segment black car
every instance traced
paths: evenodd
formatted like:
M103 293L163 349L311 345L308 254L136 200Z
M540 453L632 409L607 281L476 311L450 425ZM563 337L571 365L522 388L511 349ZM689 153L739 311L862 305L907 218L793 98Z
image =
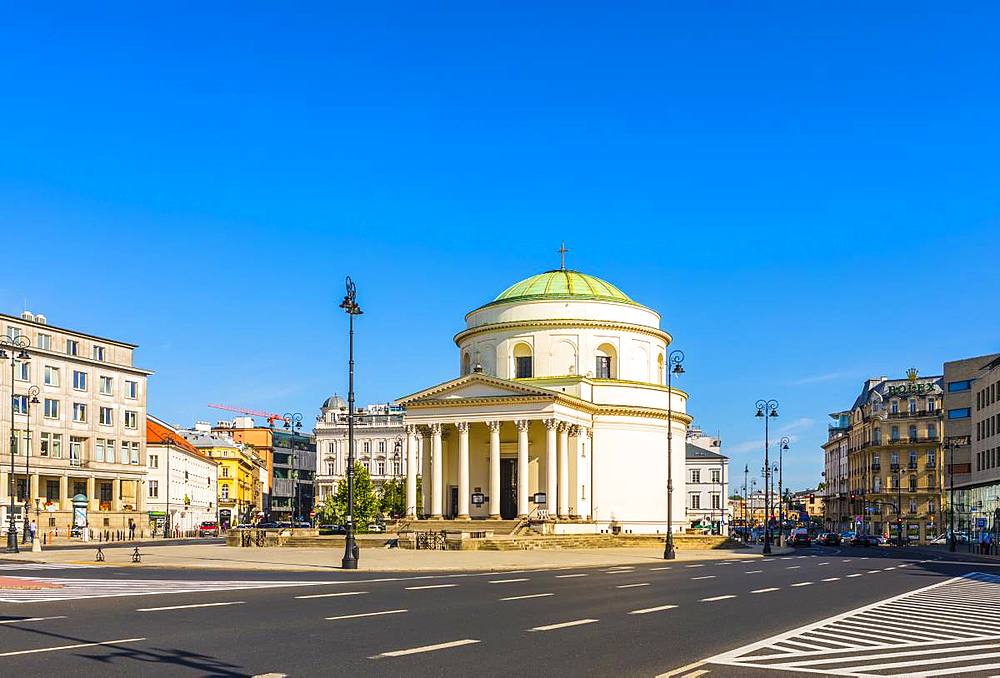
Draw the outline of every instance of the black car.
M334 524L324 524L319 526L319 535L346 535L347 531L345 526Z
M812 546L812 538L807 529L803 528L798 528L792 531L790 542L791 546Z
M261 522L256 525L257 528L262 529L274 529L278 527L278 524L275 522Z
M878 546L878 539L870 535L860 534L856 534L850 541L850 546L871 547Z
M832 532L824 532L818 536L817 541L819 543L826 546L838 546L842 543L842 539L839 534Z

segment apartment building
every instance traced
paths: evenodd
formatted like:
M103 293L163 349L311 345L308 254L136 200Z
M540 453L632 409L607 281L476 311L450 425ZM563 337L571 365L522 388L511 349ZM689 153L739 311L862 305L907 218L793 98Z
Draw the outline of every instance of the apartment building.
M835 412L829 416L835 421L828 426L828 440L822 445L824 452L824 468L823 475L825 484L823 492L823 523L826 530L839 532L854 529L856 519L861 517L852 515L850 482L848 470L849 450L849 434L851 427L851 411Z
M166 528L172 533L187 534L195 532L201 522L218 520L218 464L210 456L187 441L176 428L148 414L146 428L148 473L147 480L147 505L151 531L154 526L159 534Z
M0 313L0 326L5 344L0 359L0 393L13 395L0 398L0 433L6 441L13 431L14 474L11 478L10 444L0 445L0 530L6 534L10 492L15 493L15 517L20 519L25 505L34 509L38 498L39 528L67 533L73 525L73 497L86 502L87 511L76 519L95 531L128 529L129 524L142 525L146 522L145 505L146 452L145 447L147 378L153 372L134 366L133 357L136 345L49 324L46 317L25 311L20 317Z
M252 446L236 442L233 438L213 433L209 422L197 422L193 429L179 431L186 441L213 460L218 466L218 518L220 527L224 530L242 523L250 523L262 517L261 469L265 468L265 461Z
M971 529L978 530L986 529L995 533L1000 527L1000 356L995 356L978 370L973 382L974 402L971 413L971 472L968 481L962 489L962 502L967 509Z
M721 454L721 442L719 438L703 434L701 430L695 427L690 427L686 437L686 510L688 525L695 529L709 529L712 534L723 534L729 522L727 501L729 484L729 458Z

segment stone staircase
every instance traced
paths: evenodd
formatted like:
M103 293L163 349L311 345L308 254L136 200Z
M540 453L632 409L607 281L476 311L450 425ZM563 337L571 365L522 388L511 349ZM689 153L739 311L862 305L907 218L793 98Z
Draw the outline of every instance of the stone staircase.
M662 547L665 539L661 535L628 535L586 534L584 535L551 535L547 536L523 535L500 537L475 541L477 550L505 551L555 549L644 548ZM682 535L675 535L674 543L677 550L702 550L740 548L742 544L724 537L712 536L701 536L693 537Z

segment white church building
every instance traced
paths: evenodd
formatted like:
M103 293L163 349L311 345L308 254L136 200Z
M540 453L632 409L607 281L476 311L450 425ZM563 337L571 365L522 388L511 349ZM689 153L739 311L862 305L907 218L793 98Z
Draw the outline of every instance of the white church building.
M670 392L666 386L667 352L672 337L660 327L660 315L602 279L563 268L526 278L466 315L466 328L455 336L461 376L397 400L406 409L407 459L407 513L414 518L503 519L534 517L554 519L556 533L585 533L620 529L637 533L664 533L667 521L667 430L672 426L673 530L685 528L685 439L691 417L686 414L687 393L675 387ZM422 473L423 506L416 506L416 474Z

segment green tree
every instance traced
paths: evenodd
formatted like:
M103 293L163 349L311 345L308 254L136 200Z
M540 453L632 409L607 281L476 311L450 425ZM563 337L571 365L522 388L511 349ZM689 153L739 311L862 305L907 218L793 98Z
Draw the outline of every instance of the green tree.
M359 463L355 463L354 470L354 501L353 512L355 532L367 532L368 527L380 513L380 500L371 481L370 475L365 467ZM347 525L348 484L346 480L339 483L336 493L328 496L318 513L322 523L333 523Z
M383 514L396 518L403 517L406 513L406 483L405 478L394 478L384 482L379 493L381 510ZM422 501L421 478L417 476L417 496L416 503L419 507Z

